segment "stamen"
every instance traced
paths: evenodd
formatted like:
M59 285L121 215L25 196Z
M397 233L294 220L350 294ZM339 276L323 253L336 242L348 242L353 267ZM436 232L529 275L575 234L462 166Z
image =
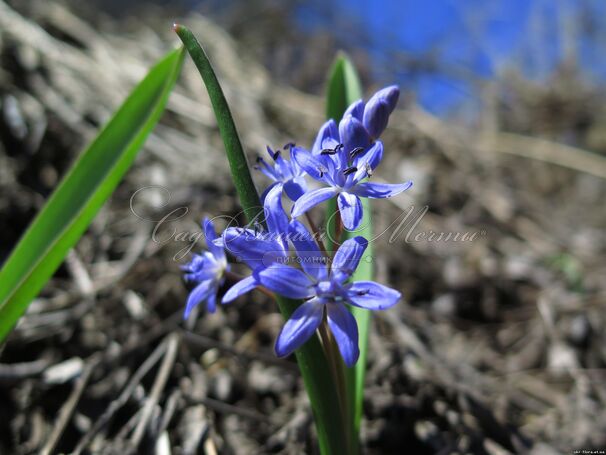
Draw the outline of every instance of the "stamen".
M368 294L369 292L369 290L367 289L365 290L357 291L357 295L359 296L363 296Z
M322 176L323 178L324 173L328 172L326 168L322 166L318 166L317 170L319 173L321 178Z
M366 173L369 178L373 175L373 171L369 163L366 163L365 165L365 169Z
M285 150L290 150L291 148L295 147L296 144L294 142L290 142L286 144L285 144L283 148Z
M350 155L349 153L350 158L354 158L357 155L364 151L364 148L362 147L357 147L352 150L351 149Z
M339 150L345 146L343 144L339 144L332 149L328 148L324 149L320 152L322 155L332 155L338 153Z
M346 176L356 172L358 170L357 167L353 166L350 167L343 170L344 175L346 175Z

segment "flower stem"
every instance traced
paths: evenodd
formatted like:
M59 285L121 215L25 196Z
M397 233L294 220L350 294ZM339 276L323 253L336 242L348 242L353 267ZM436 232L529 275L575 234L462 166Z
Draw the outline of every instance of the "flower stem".
M345 371L345 366L339 351L335 340L328 326L326 314L325 312L323 320L318 329L325 353L330 366L338 396L338 401L340 405L340 410L343 418L343 422L349 421L349 408L347 400L347 385ZM350 426L345 424L346 438L347 443L351 445L351 436L349 433ZM350 451L351 447L348 447L348 454Z
M325 247L324 243L321 238L321 234L317 226L313 220L309 212L306 212L306 218L311 229L314 234L315 239L318 246L324 255L328 257L328 254Z
M343 234L344 227L342 219L340 212L341 211L337 208L336 216L335 241L335 252Z

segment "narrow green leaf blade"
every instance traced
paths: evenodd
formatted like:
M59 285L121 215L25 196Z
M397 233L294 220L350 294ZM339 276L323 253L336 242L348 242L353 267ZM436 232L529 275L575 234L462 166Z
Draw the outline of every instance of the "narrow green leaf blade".
M360 81L354 66L346 55L342 53L336 57L329 76L326 107L327 117L339 121L349 105L362 97L362 90ZM368 335L370 324L370 311L354 307L349 307L357 320L359 332L360 357L355 367L347 369L348 395L348 408L354 410L352 424L354 428L353 435L358 435L361 422L368 339ZM373 256L372 243L369 244L364 257L352 277L352 281L373 280L372 260ZM360 227L355 233L344 232L343 237L350 238L357 235L361 235L368 239L372 239L372 226L369 199L362 199L364 215ZM332 239L336 237L335 218L333 214L337 211L336 199L332 199L328 204L327 215L328 224L327 229ZM351 441L355 448L358 441Z
M248 221L256 220L263 221L262 209L233 119L226 100L208 57L192 32L182 25L176 25L175 30L185 46L201 75L209 95L217 120L238 195ZM316 425L321 453L327 455L339 455L349 453L336 390L325 354L318 338L314 336L295 352L297 360L311 404ZM301 302L278 297L277 302L283 318L288 319Z
M79 239L105 201L110 196L133 161L137 153L162 113L171 90L180 72L184 54L183 48L172 51L156 64L134 90L100 133L80 156L36 217L0 271L0 342L4 339L31 302L60 264L69 250Z
M205 52L191 31L184 26L175 24L175 31L184 44L199 72L207 89L216 118L224 145L234 181L235 186L247 219L252 220L256 218L258 213L261 209L259 199L239 137L231 112L213 68Z
M354 66L345 53L340 52L337 56L331 68L329 76L327 92L326 115L329 120L331 118L338 122L342 117L349 104L362 98L363 92L360 80Z

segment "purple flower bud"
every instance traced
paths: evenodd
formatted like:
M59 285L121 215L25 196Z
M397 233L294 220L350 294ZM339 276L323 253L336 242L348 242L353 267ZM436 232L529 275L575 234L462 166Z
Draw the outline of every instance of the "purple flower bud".
M389 116L395 108L399 97L399 88L396 86L389 86L379 91L373 95L366 105L363 116L363 123L372 138L377 139L387 126Z
M364 110L364 102L360 99L350 105L345 112L343 116L344 117L350 115L357 119L357 120L362 121Z
M348 153L357 147L361 147L365 149L370 145L370 138L367 131L361 121L350 115L348 115L343 118L339 124L339 131L341 140L344 145L344 151Z

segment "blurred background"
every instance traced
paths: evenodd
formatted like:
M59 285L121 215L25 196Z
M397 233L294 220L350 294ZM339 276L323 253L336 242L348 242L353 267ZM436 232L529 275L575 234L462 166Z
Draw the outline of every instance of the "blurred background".
M385 232L375 243L377 280L401 290L406 301L375 317L371 336L362 439L365 453L376 454L561 454L584 449L606 449L606 311L606 180L606 3L600 0L418 1L276 1L0 0L0 261L4 260L73 160L154 62L178 42L170 29L175 20L188 25L205 45L229 100L249 158L290 141L309 146L324 119L325 77L338 50L347 51L359 70L367 96L393 82L401 85L400 103L384 136L386 156L375 177L390 182L414 180L410 192L372 206L377 232ZM274 305L258 293L184 324L181 313L188 290L177 267L204 245L193 236L203 215L238 215L239 209L211 108L199 76L189 59L165 114L123 182L0 351L0 453L285 453L316 453L312 419L294 360L275 359L271 346L283 322ZM431 233L476 233L472 241L429 240ZM152 416L140 431L143 404L154 398ZM168 379L158 391L159 364L168 364ZM259 189L269 183L257 174Z

